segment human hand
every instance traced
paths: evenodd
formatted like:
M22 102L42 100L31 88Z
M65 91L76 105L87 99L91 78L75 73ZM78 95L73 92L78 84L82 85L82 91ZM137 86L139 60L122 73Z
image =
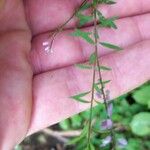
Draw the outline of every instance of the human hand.
M49 30L52 31L65 22L73 12L75 7L77 7L81 2L81 0L75 1L64 0L64 1L54 0L38 0L28 0L24 1L26 16L30 27L28 27L25 20L22 3L18 0L13 1L8 0L5 5L5 8L1 6L0 20L1 24L0 47L0 84L1 82L0 93L1 100L0 103L0 137L1 135L0 143L1 149L9 149L22 140L25 136L33 133L43 128L53 124L61 120L85 109L87 106L76 102L70 99L70 96L82 91L86 91L90 88L91 76L86 72L78 70L72 66L75 63L86 61L92 51L92 47L86 44L84 41L76 39L67 34L72 31L67 30L58 35L53 46L53 53L47 55L42 46L42 43L47 39ZM124 48L124 51L116 53L100 48L102 58L101 59L103 64L106 64L112 68L112 71L103 75L104 79L111 79L111 82L107 88L111 91L111 98L116 97L126 92L131 90L141 84L150 79L150 71L149 67L150 61L150 52L149 54L150 40L149 27L150 21L148 12L150 11L150 4L149 0L141 1L120 0L116 5L109 7L102 6L100 9L108 16L116 15L121 18L117 21L118 30L102 29L100 32L102 41L109 41L118 45ZM74 20L65 28L75 27L75 20ZM30 53L30 38L32 37L32 49ZM91 31L91 26L86 29ZM30 33L32 30L32 36Z

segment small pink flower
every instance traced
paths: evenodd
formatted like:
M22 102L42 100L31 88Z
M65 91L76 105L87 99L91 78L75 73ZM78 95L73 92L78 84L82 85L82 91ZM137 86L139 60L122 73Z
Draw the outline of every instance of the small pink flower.
M102 92L96 92L97 99L98 98L102 98Z
M114 104L110 103L108 105L108 111L107 109L108 113L107 111L109 117L111 117L113 112L113 105Z
M111 119L107 119L107 120L102 121L101 125L101 129L104 130L111 129L113 127L113 123Z
M109 144L110 144L112 139L111 136L108 136L102 140L102 145L101 143L100 147L104 147Z
M126 139L124 138L120 138L117 140L117 144L119 148L124 148L128 143Z

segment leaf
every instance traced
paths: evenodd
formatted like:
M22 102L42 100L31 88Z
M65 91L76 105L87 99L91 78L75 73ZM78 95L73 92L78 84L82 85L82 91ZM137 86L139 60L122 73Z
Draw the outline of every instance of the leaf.
M75 66L81 69L92 69L92 66L87 65L83 64L75 64Z
M149 105L150 103L150 85L146 85L144 86L138 90L135 91L132 96L133 96L133 97L137 103L144 105Z
M112 0L94 0L97 1L98 4L108 4L109 5L116 4L116 2Z
M76 37L80 37L87 41L88 43L93 44L94 44L94 42L90 37L91 33L90 32L86 32L79 30L81 29L76 29L71 35Z
M114 21L110 18L111 19L107 19L107 21L105 23L103 22L102 26L105 27L116 29L117 29L117 27Z
M75 64L75 66L81 69L92 69L94 67L89 65L83 64ZM111 68L104 66L100 66L100 70L106 71L110 71L111 69ZM97 65L95 68L96 71L99 71L99 67Z
M82 97L83 97L90 93L90 90L89 92L81 93L77 95L73 96L70 97L77 101L84 103L90 103L90 102L83 99Z
M112 49L118 51L122 50L122 48L118 46L108 43L104 42L100 42L100 44L104 47Z
M63 130L69 130L70 128L70 124L69 119L67 119L65 120L60 122L59 125Z
M142 150L143 148L142 149L143 146L140 140L135 138L131 138L128 140L128 144L125 150ZM144 142L145 142L145 141L144 140Z
M95 150L95 149L94 145L90 142L86 149L87 150Z
M72 118L71 116L71 124L73 128L77 128L81 127L82 123L82 119L80 115L78 113L76 116L75 114Z
M89 59L89 63L92 64L94 64L96 61L97 60L97 56L95 52L93 53L92 53Z
M109 71L111 70L111 68L104 66L100 66L100 70ZM99 71L99 67L96 67L96 70Z
M112 5L112 4L116 4L116 2L112 0L98 0L103 2L100 3L102 3Z
M118 19L118 17L116 17L108 18L108 19L103 16L101 12L97 10L97 14L99 18L100 26L105 27L116 29L117 29L117 27L114 21Z
M97 92L101 92L101 89L97 86L100 85L101 85L100 79L98 82L94 84L94 87ZM105 80L107 81L102 81L103 87L106 86L104 85L108 83L112 80Z
M139 136L145 136L150 134L150 113L146 112L142 112L134 116L132 121L130 125L133 133Z
M80 11L83 11L90 8L92 5L91 3L87 3L83 5L80 9Z
M109 128L108 130L100 130L96 128L92 128L93 132L97 133L98 134L109 134L110 132ZM102 104L101 102L100 104Z
M102 81L102 85L103 83L104 85L112 81L110 80L109 80Z
M103 86L104 85L110 82L112 80L104 80L106 81L102 81ZM100 85L101 84L100 80L97 80L99 81L95 84Z
M94 88L98 93L102 91L101 90L96 83L95 85L94 83Z
M93 6L95 6L100 3L98 2L101 0L93 0Z
M88 126L85 125L80 135L81 136L76 137L69 141L66 145L73 145L77 143L81 140L86 137L88 129Z
M92 21L93 17L91 16L87 16L80 13L77 13L76 17L77 16L79 20L79 27L80 27L86 24L87 23Z

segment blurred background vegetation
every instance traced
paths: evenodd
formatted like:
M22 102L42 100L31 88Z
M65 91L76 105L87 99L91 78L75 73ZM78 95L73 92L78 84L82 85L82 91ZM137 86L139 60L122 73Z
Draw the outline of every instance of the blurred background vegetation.
M150 150L150 93L150 81L140 87L131 92L120 97L113 101L114 105L112 120L113 120L116 132L116 138L123 138L127 139L128 143L125 148L122 148L124 150ZM86 141L83 139L79 140L81 141L73 147L66 147L65 144L70 139L77 136L81 133L81 129L83 129L85 120L89 117L89 110L81 113L74 116L46 129L35 134L25 139L20 145L16 146L15 150L83 150L83 147ZM105 115L104 105L100 106L96 106L94 110L94 118L95 116L94 128L98 130L100 127L100 122L104 119ZM100 149L100 140L105 135L97 133L94 133L93 137L93 144ZM120 150L121 148L117 148L117 150ZM105 150L108 150L107 146Z

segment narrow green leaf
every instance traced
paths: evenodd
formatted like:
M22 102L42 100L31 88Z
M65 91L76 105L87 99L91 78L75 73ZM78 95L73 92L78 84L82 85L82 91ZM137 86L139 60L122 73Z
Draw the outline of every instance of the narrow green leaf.
M108 19L103 16L101 12L97 10L97 14L99 18L99 22L100 24L99 25L103 27L114 28L112 29L117 29L117 27L115 23L115 19L116 20L119 18L117 17L108 18Z
M96 62L97 58L97 56L95 52L91 54L89 60L90 65L91 64L94 64Z
M98 3L101 4L108 4L109 5L116 4L116 2L112 0L98 0Z
M90 101L87 101L82 98L91 92L89 91L90 92L81 93L77 95L73 96L71 96L71 98L77 101L84 103L90 103Z
M106 71L110 71L111 69L111 68L104 66L100 66L100 70ZM99 71L99 67L94 68L98 71Z
M91 3L87 3L83 5L80 9L80 11L83 11L90 8L92 5Z
M97 130L96 128L92 128L93 132L100 134L109 134L110 133L110 129L104 130ZM100 104L103 104L101 103L97 102Z
M88 43L93 44L94 44L94 42L90 36L92 34L90 32L86 32L79 30L81 29L76 29L71 35L76 37L80 37L87 41Z
M112 81L110 80L105 80L107 81L102 81L103 84L106 84Z
M102 83L104 86L112 80L105 80L107 81L102 81ZM100 85L101 84L100 80L96 83L94 84Z
M92 16L87 16L80 13L77 13L76 17L77 16L79 20L79 27L80 27L88 23L89 22L91 22L93 18Z
M91 143L90 142L87 148L87 150L95 150L95 148L93 144Z
M101 92L101 88L99 88L99 84L101 87L101 84L100 79L98 82L94 84L94 87L97 92ZM104 86L111 81L109 80L105 81L102 81L102 85Z
M100 42L100 44L104 47L112 49L117 51L124 50L120 47L109 43L104 42Z
M110 71L111 69L111 68L104 66L100 66L101 71L102 70L105 70Z
M92 69L92 66L87 65L83 64L75 64L75 66L81 69Z
M73 145L79 142L81 142L79 141L86 137L88 129L88 126L84 126L84 127L79 137L74 138L67 143L66 145Z
M116 2L112 0L103 0L103 3L106 4L113 5L111 4L116 4Z
M93 0L93 6L97 6L95 5L99 4L99 0Z
M93 69L93 66L88 65L84 64L75 64L75 66L81 69ZM111 68L104 66L100 66L100 70L105 71L110 71L111 69ZM99 71L99 67L97 65L95 68L96 71Z
M101 90L98 86L98 84L94 84L94 88L97 92L101 92Z

